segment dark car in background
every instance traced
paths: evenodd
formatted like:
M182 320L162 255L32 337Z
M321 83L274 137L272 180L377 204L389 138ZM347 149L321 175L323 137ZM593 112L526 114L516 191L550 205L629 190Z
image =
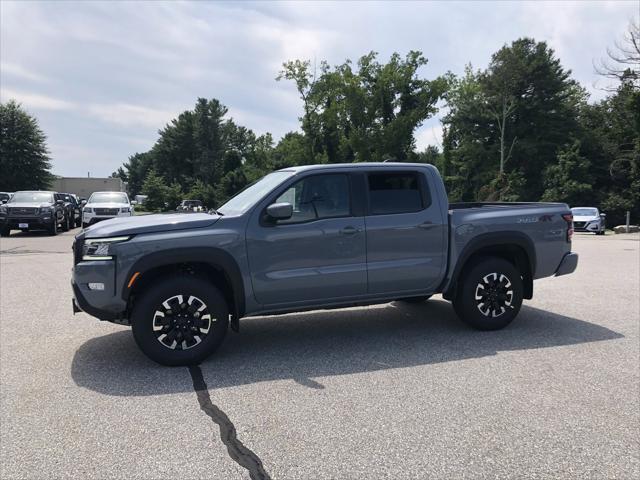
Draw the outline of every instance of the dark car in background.
M69 228L80 227L82 222L82 212L80 204L77 199L75 195L68 193L59 193L58 197L64 200L65 204L65 210L67 214L69 221Z
M183 200L180 204L176 209L177 212L201 212L205 211L204 203L200 200Z
M35 230L46 230L52 235L56 235L60 226L66 225L65 201L56 197L58 193L49 191L20 191L15 193L7 203L0 205L0 236L8 236L12 230L20 230L24 232Z
M13 194L14 193L6 192L0 192L0 205L9 201Z

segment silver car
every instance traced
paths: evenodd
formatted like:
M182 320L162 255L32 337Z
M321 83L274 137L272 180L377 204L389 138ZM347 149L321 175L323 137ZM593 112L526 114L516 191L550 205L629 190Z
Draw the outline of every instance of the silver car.
M598 208L592 207L576 207L571 208L573 219L574 231L579 232L591 232L597 235L604 235L606 226L605 221L606 214L599 212Z

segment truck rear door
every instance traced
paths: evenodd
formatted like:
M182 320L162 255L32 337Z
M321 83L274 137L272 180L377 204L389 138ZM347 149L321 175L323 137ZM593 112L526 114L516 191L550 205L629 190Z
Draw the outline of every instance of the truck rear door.
M443 218L442 209L434 197L437 193L424 172L417 169L405 169L393 170L382 169L366 172L368 204L366 223L367 264L368 278L368 293L377 294L412 293L423 293L435 290L441 280L446 262L447 218Z

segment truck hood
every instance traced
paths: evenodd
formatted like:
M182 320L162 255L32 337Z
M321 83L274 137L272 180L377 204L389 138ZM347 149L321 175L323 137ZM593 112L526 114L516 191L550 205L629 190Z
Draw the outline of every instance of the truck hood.
M206 227L214 224L221 217L217 215L211 215L207 213L196 213L192 214L157 214L115 218L98 223L90 227L85 230L85 238L97 238L117 236L171 231Z

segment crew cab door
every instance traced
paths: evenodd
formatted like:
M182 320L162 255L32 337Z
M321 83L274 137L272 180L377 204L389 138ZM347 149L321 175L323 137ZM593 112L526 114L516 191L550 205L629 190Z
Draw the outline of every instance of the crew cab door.
M367 284L365 232L364 217L354 215L353 200L351 193L351 177L349 173L312 173L301 178L297 177L272 195L268 202L252 214L246 238L253 290L257 301L263 305L276 306L315 304L366 294ZM266 216L265 209L269 204L287 202L293 206L293 215L290 219L274 221Z
M442 278L446 264L447 220L433 194L427 176L422 171L402 169L395 171L381 169L366 173L368 200L366 228L368 281L368 293L373 294L418 293L429 293L436 289Z

